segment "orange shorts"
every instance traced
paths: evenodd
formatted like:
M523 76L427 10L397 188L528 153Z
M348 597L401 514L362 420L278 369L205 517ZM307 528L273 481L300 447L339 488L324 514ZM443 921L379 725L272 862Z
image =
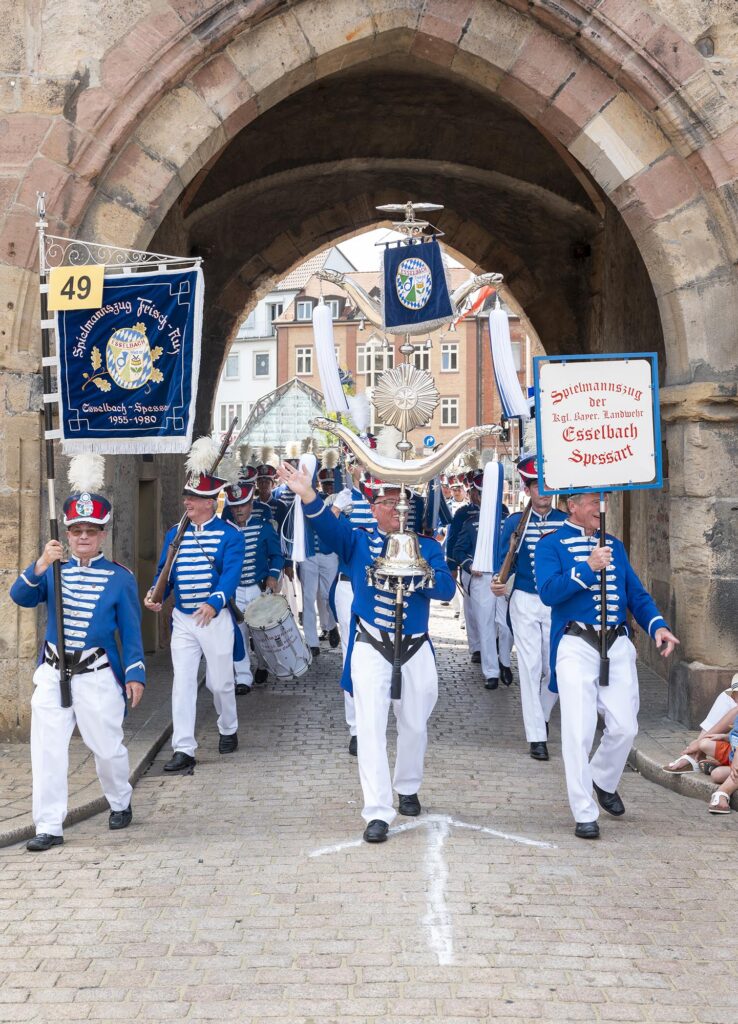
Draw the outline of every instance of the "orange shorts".
M721 741L716 741L714 757L720 765L728 766L730 763L731 744L727 741L719 740Z

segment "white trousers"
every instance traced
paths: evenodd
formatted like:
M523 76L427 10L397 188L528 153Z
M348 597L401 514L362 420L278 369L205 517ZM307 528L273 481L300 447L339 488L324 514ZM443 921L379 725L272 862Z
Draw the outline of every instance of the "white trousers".
M68 802L68 753L71 736L76 723L84 742L94 755L97 774L104 794L113 812L125 810L131 802L132 787L129 783L129 756L123 741L123 723L125 703L121 688L110 667L71 677L72 708L61 708L58 670L45 663L38 667L33 677L34 689L32 698L31 751L33 786L32 812L37 834L62 835Z
M234 663L235 684L252 686L253 678L250 659L249 646L250 636L247 624L243 622L236 626L240 631L244 641L245 651L245 656L243 660ZM235 600L241 611L245 611L249 604L262 593L259 586L255 584L250 586L236 588ZM255 649L257 667L263 667L263 660Z
M463 570L459 570L459 576L463 589L463 612L466 628L468 648L471 654L481 651L480 631L475 612L474 603L473 599L469 592L470 588L471 575Z
M470 649L480 651L482 671L485 679L500 677L500 662L509 667L512 647L512 635L507 622L507 598L497 597L492 593L491 586L493 574L485 573L478 577L467 575L467 584L470 592L465 603L468 631L470 615L474 622L474 629L478 639L478 645L473 648L470 642Z
M192 615L187 615L174 608L171 650L174 673L172 696L173 735L172 749L193 756L197 746L195 731L198 671L201 655L206 658L206 685L212 694L215 708L218 715L217 724L220 735L232 735L238 728L234 682L233 657L233 620L226 608L205 626L196 626Z
M338 626L341 643L343 664L344 665L350 637L351 623L351 610L353 598L353 590L350 582L339 579L336 584L335 599ZM343 691L344 695L344 709L346 722L351 736L356 736L356 717L354 699L347 691Z
M320 617L321 629L329 630L335 627L336 623L328 604L328 593L338 570L338 556L334 554L317 554L300 562L300 580L303 591L303 630L308 647L319 647L316 607Z
M527 742L545 742L547 738L546 726L558 696L549 690L550 668L549 662L551 611L543 603L538 595L514 589L509 601L510 617L512 623L517 657L524 728Z
M435 659L430 645L427 641L402 669L402 696L400 701L392 701L390 695L392 665L368 643L356 642L353 649L351 665L358 745L358 765L364 800L362 816L366 822L376 819L391 823L396 814L393 805L393 787L399 794L410 795L418 792L422 784L424 759L427 743L427 723L438 697L438 683ZM391 781L387 752L386 734L390 704L392 703L397 725L397 748L394 775Z
M569 801L575 822L595 821L599 815L598 805L593 796L592 781L607 792L615 792L619 783L638 728L637 721L639 699L635 648L627 637L619 637L610 650L609 687L598 686L600 657L598 651L578 637L564 636L558 648L556 666L561 716L562 750ZM599 746L590 761L590 753L596 729L598 712L604 716L605 730Z

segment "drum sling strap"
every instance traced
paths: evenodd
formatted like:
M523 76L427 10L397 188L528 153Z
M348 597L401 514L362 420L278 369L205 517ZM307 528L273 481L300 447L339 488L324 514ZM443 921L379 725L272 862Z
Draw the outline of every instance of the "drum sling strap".
M227 604L236 622L239 624L243 623L244 619L244 614L238 606L233 596L228 600ZM193 536L197 545L210 564L213 569L215 569L215 562L205 550L200 543L193 531Z
M359 622L356 637L357 642L367 643L380 653L391 666L394 662L394 641L386 631L380 630L381 639L377 639L365 630ZM429 638L428 632L412 637L403 637L401 641L401 659L402 665L406 665Z

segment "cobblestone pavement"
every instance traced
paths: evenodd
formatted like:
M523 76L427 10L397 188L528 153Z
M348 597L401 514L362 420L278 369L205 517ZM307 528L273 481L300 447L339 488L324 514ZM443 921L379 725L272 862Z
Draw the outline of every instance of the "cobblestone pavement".
M16 846L0 852L0 1021L227 1020L299 1024L339 1022L610 1021L713 1022L727 1024L734 1019L734 880L717 865L732 862L738 836L734 816L710 818L704 804L661 789L629 770L620 788L629 810L624 819L604 819L600 843L576 841L566 802L557 723L552 730L550 764L530 761L521 735L518 686L487 693L448 608L440 608L431 622L441 674L441 698L433 716L421 819L398 819L402 827L383 847L362 845L356 761L348 755L341 699L335 686L340 654L326 650L302 682L268 685L241 699L240 750L221 758L208 693L200 697L198 764L192 776L163 777L166 746L134 791L134 825L123 833L109 833L105 814L66 829L66 845L35 857Z

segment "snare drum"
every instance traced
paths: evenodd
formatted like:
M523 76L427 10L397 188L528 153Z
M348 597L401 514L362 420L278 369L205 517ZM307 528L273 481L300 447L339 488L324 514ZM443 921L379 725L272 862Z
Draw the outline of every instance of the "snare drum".
M244 613L244 620L256 648L266 664L269 671L279 679L285 680L302 676L307 670L312 660L312 656L301 635L290 610L289 604L284 596L276 594L263 594L249 604Z

